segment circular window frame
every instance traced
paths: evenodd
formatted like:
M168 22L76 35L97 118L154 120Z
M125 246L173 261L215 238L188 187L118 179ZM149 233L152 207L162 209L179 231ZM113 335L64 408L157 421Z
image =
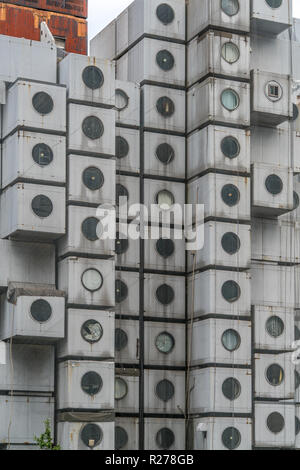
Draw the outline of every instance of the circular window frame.
M99 238L97 234L97 227L100 222L100 220L95 217L91 216L93 217L88 217L83 220L81 224L81 232L85 239L93 243L99 240ZM96 237L97 238L90 238L85 234L83 229L84 223L85 223L89 220L93 220L97 221L96 226L96 231L95 229Z
M98 167L94 166L87 166L82 172L81 178L83 183L84 187L91 191L98 191L104 186L105 182L105 178L103 173ZM89 170L97 170L99 173L101 180L100 186L97 188L90 188L86 183L84 180L85 173Z
M221 438L222 442L222 443L226 449L230 450L234 450L238 448L240 446L242 438L241 435L240 431L236 428L232 426L230 426L223 430ZM233 447L229 447L229 446L225 444L225 436L224 436L226 431L231 431L229 430L234 430L234 432L237 432L238 439L238 443Z
M225 350L231 353L233 353L239 349L241 345L241 337L238 331L231 328L230 328L223 331L221 337L221 343ZM224 343L224 339L223 339L225 334L229 332L233 332L234 333L236 338L237 338L237 346L233 349L229 349Z
M173 8L168 4L167 3L163 3L159 5L158 5L156 9L156 16L159 21L165 26L172 24L175 19L175 12ZM164 22L159 16L159 9L162 7L167 7L172 14L173 17L172 18L170 21Z
M54 155L52 150L50 146L47 144L41 142L33 146L32 151L32 158L35 163L36 164L41 168L47 168L52 164L54 159ZM49 163L45 164L43 164L39 163L35 157L35 151L38 147L42 147L44 146L46 150L47 152L48 150L51 159L50 159Z
M222 386L222 393L223 395L228 401L233 402L238 399L241 395L242 391L242 387L240 382L234 377L228 377L223 381ZM238 385L238 391L237 395L232 398L227 396L224 392L224 388L227 381L228 382L231 381Z
M34 94L32 98L32 105L34 110L41 116L45 116L50 115L54 108L54 102L52 96L48 93L44 91L39 91ZM45 112L38 111L36 104L34 104L36 98L41 95L46 96L44 97L50 98L49 103L50 103L50 107L49 111Z
M235 111L239 108L240 104L240 97L238 93L232 88L228 87L230 88L226 88L221 92L220 97L221 106L227 111L231 113ZM230 91L237 97L237 106L234 108L230 109L226 107L223 103L222 98L225 92L227 92Z
M237 1L237 7L238 7L236 12L232 14L228 13L223 6L223 0L221 0L221 9L227 16L232 17L237 15L240 11L240 4L239 0L235 0Z
M239 61L240 57L240 50L238 46L232 41L227 41L222 45L221 50L221 56L224 61L230 65L232 65ZM233 61L227 60L223 52L226 47L226 46L231 45L236 49L237 53L238 51L237 58Z
M167 212L171 210L175 203L175 197L173 193L167 189L160 189L156 194L154 200L155 204L157 204L160 210L164 211L162 212ZM170 205L163 203L165 204L159 204L159 195L161 194L163 193L169 196L172 201L172 204ZM161 207L164 206L168 206L168 208L166 207Z
M102 274L98 269L94 268L87 268L86 271L85 269L81 275L81 283L83 287L83 288L92 293L97 292L103 287L104 280ZM98 273L100 275L101 283L100 287L96 289L90 289L85 286L83 282L83 278L86 272L88 272L89 271L94 271Z
M115 444L116 450L120 450L124 448L128 443L129 438L128 435L128 434L125 428L121 426L115 426L115 438L116 446ZM117 430L120 430L126 438L124 444L120 446L117 446L117 440L116 433L117 435Z
M158 51L156 55L156 63L160 70L161 70L166 73L170 72L174 68L175 64L175 59L172 53L166 49L161 49L163 50ZM164 60L163 54L164 54L169 58L167 59L166 59L164 63L167 63L168 59L170 59L170 66L167 68L165 68L161 65L159 61L163 62Z
M277 412L273 412L269 414L266 420L266 426L272 434L278 435L279 434L284 430L285 426L285 420L281 413ZM283 426L282 427L279 431L275 431L271 429L269 422L270 418L276 415L278 415L283 422Z
M94 423L87 423L83 425L80 431L80 438L84 445L89 448L94 448L98 446L102 442L103 438L103 431L101 427L98 424ZM97 441L93 441L96 443L92 446L91 446L87 443L85 441L82 436L84 431L87 427L92 427L97 428L98 431L99 429L99 438Z
M156 106L157 113L161 116L166 119L170 119L174 115L176 111L176 107L174 101L170 98L167 96L161 96L161 97L157 99ZM163 109L163 101L166 100L170 106L170 111L166 113ZM162 111L159 110L160 106L162 109Z
M155 248L159 256L166 260L174 255L175 251L175 244L173 240L169 238L159 238L157 241L156 239ZM158 245L161 240L167 240L171 242L172 244L172 248L173 248L171 253L169 254L164 254L160 253L159 248L158 250Z
M44 299L41 298L34 300L30 306L29 310L29 314L33 321L40 324L41 325L43 325L49 322L51 319L53 315L53 310L51 304L47 301ZM32 313L32 309L33 305L40 301L42 301L46 303L50 308L50 315L47 320L43 321L38 320L34 317Z
M165 355L166 356L170 354L171 354L175 347L175 339L173 335L166 331L159 332L155 339L155 346L158 352L159 352ZM157 343L158 338L163 335L165 335L172 339L172 346L170 350L168 351L162 351L158 348Z
M276 103L280 101L283 97L283 88L281 84L275 80L271 80L265 83L264 92L267 99L271 102ZM277 98L270 96L268 91L270 86L274 85L272 86L278 86L278 88L280 91L280 96Z
M82 392L83 392L90 397L94 397L100 393L103 387L103 380L101 376L97 372L93 371L86 371L82 376L80 381L80 385ZM83 382L84 378L90 375L91 377L92 373L96 378L97 376L97 380L100 379L99 382L99 389L97 389L96 393L92 394L83 389Z
M114 400L118 402L124 399L128 394L128 385L126 381L122 378L118 376L116 377L115 378L115 391L116 389L116 382L118 381L125 385L125 394L118 398L117 399L115 394Z
M175 298L175 292L172 286L169 285L165 283L159 285L156 290L155 295L158 302L162 305L166 307L170 305L174 302ZM159 299L159 295L158 293L159 289L163 288L165 287L171 290L169 291L172 292L172 299L170 302L164 303Z
M155 155L157 159L162 165L166 166L170 164L174 161L175 157L175 151L173 147L168 143L166 142L160 143L157 147L155 151ZM169 158L169 161L164 161L160 159L158 154L159 150L164 146L170 150L170 151L171 154Z
M128 346L128 342L129 340L127 332L121 328L116 328L115 331L115 350L118 352L120 352ZM122 334L126 341L125 342L124 346L120 347L121 348L117 347L116 342L116 332L118 331L122 332Z
M239 301L241 297L241 293L242 293L240 285L235 281L231 279L225 281L222 286L221 290L222 296L227 303L233 304ZM224 295L224 285L231 283L235 285L238 289L238 296L234 299L236 300L228 300Z
M52 215L53 213L54 208L52 200L47 196L46 196L43 194L39 194L35 196L34 197L31 202L31 209L34 215L40 219L46 219ZM39 197L43 197L46 198L50 201L51 205L51 210L48 215L44 216L37 214L33 208L33 201Z
M272 315L266 320L265 325L265 329L268 335L275 340L278 338L280 338L283 334L285 330L285 324L283 320L277 315ZM271 320L275 320L273 319L279 320L283 326L282 331L279 335L275 336L270 333L270 328L268 328L268 324Z
M120 96L124 99L126 103L123 107L119 107L115 106L115 109L119 112L120 112L124 110L129 106L129 102L130 98L129 97L125 91L119 88L118 87L115 91L115 95L119 95Z
M104 332L103 328L101 324L98 320L92 319L91 319L84 321L84 322L81 326L80 330L82 339L88 343L91 344L95 344L99 342L102 339ZM94 322L94 324L97 323L100 327L101 334L99 338L96 340L95 341L86 339L84 336L83 331L84 326L88 323L91 323L89 322Z
M166 403L173 399L175 395L175 387L173 383L169 380L165 378L156 383L154 392L158 399L163 402ZM170 384L172 391L172 393L169 398L165 399L160 396L159 397L158 389L159 385L160 385L164 382L168 383L169 386Z
M237 254L241 249L241 240L239 236L236 233L232 232L228 232L224 233L221 239L221 245L224 252L225 253L230 256L233 256ZM229 251L224 247L225 243L225 237L228 237L229 239L229 235L233 241L234 239L237 247L234 252L233 250Z
M238 158L241 152L241 147L239 142L237 138L231 135L228 135L222 139L220 146L222 154L227 158L230 160L234 160L234 159ZM227 139L228 140L231 139L237 144L238 151L237 152L237 153L231 156L225 153L223 149L223 145Z
M265 186L266 190L271 196L276 197L282 194L284 188L284 184L281 178L276 174L271 174L267 176L265 180ZM274 176L281 187L280 191L274 193L268 188L268 184L270 183L272 184L271 180Z
M228 183L223 186L221 190L221 198L224 204L228 207L232 208L237 206L240 202L241 198L241 194L240 189L236 186L230 183ZM225 190L231 188L232 191L237 192L237 197L236 202L232 203L230 203L230 200L226 201L225 200Z
M279 6L275 6L275 7L270 5L269 2L269 0L265 0L265 1L269 8L271 8L273 10L277 10L277 9L282 7L282 0L278 0L281 2Z
M284 383L285 379L285 374L284 370L279 364L275 363L268 365L265 370L265 378L268 384L272 386L273 387L278 387L282 385ZM271 367L272 367L275 366L279 368L282 372L282 379L280 383L276 383L276 384L270 382L268 376L268 372Z
M127 157L130 151L130 147L128 142L126 138L122 136L118 135L117 134L115 141L116 139L116 159L120 161ZM120 141L124 144L126 151L123 155L120 155L118 152L117 154L117 149L118 149L120 144L117 142Z
M103 87L105 79L104 80L104 75L101 69L98 67L94 65L89 65L85 67L82 72L82 81L86 87L93 91L101 89ZM87 81L85 75L89 69L90 71L91 69L96 70L99 72L99 76L101 77L100 82L100 84L96 86L91 86L87 84Z
M82 128L82 132L86 138L94 142L101 139L104 133L104 126L102 121L98 116L90 115L88 116L87 116L83 119L81 127ZM100 129L99 130L99 136L94 136L88 135L84 129L84 126L87 121L92 118L96 120L99 125Z
M167 450L171 448L175 443L176 438L175 437L175 433L170 429L166 427L159 429L155 437L155 441L157 445L160 449ZM169 447L161 446L159 443L159 433L163 432L163 431L167 430L172 436L173 441L172 442Z

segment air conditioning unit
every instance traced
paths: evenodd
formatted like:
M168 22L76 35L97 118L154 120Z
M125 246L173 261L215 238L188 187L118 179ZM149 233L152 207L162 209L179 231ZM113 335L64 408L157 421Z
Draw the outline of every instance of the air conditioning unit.
M185 410L185 401L186 397L185 386L185 371L173 371L151 370L147 370L145 373L144 385L145 389L145 413L164 415L169 414L178 414L176 415L184 414Z
M86 203L95 205L95 213L98 205L103 204L115 205L115 193L112 189L115 183L115 164L114 160L96 158L85 156L84 157L77 155L69 155L68 159L69 177L67 193L68 201Z
M60 288L66 292L67 296L67 301L69 308L99 307L106 309L114 306L114 289L115 269L113 260L102 260L74 257L70 257L63 260L58 263L58 283Z
M286 448L294 447L295 443L295 404L282 404L277 402L275 403L255 403L255 440L254 445L258 448Z
M276 127L276 126L293 117L293 108L291 90L292 85L290 76L256 70L251 70L251 125L256 124L262 126Z
M250 173L250 132L244 130L211 125L193 133L187 138L188 152L187 169L189 178L193 178L200 175L208 170L225 170L229 172L246 173Z
M195 37L188 45L188 86L190 87L209 74L238 77L242 79L250 79L250 41L248 36L233 34L228 34L228 32L216 31L206 31L203 36Z
M58 364L58 382L57 405L58 409L63 410L73 409L102 410L106 409L110 410L114 408L114 363L98 361L81 361L69 360Z
M217 29L232 31L249 32L250 28L250 17L249 13L250 5L250 0L246 0L243 2L230 2L222 1L221 3L217 0L203 0L201 9L200 10L198 0L189 0L188 9L188 31L187 35L189 40L193 38L197 35L211 26Z
M284 0L275 2L271 0L267 0L263 1L259 0L251 0L251 29L254 32L262 32L265 34L277 35L291 27L293 23L293 9L292 0Z
M285 399L290 400L294 399L295 395L295 384L294 375L295 367L292 362L291 353L283 354L262 354L256 353L254 357L255 363L255 397L258 398L281 400Z
M140 292L139 284L139 273L133 272L129 272L121 269L116 271L116 278L114 287L115 293L115 308L116 314L121 315L130 315L139 316L139 290Z
M101 60L95 57L89 57L78 54L68 54L59 64L59 82L67 86L69 101L79 101L96 105L115 106L115 64L106 60Z
M138 84L131 82L117 80L116 83L115 97L116 101L115 107L116 113L116 121L118 124L122 124L126 126L134 126L138 129L140 125L140 88Z
M115 325L114 313L112 312L93 310L66 309L66 336L64 340L60 341L57 347L57 354L59 358L75 357L89 357L100 358L103 360L111 360L114 356L114 337L113 333Z
M135 414L139 412L139 404L137 398L139 395L139 376L137 370L127 369L116 369L115 374L115 409L117 413L133 413Z
M68 422L66 421L58 422L58 441L62 450L74 451L75 450L114 450L114 422L103 422L102 419L99 423L94 421Z
M181 323L152 322L148 321L145 324L145 335L144 344L145 364L153 366L171 366L185 367L185 325Z
M51 240L56 239L64 235L66 230L65 223L65 211L61 209L65 207L65 188L52 186L22 183L17 183L2 192L0 200L0 233L2 238L9 237L20 240Z
M79 104L71 103L68 106L68 113L69 117L68 124L68 154L81 152L80 153L86 155L111 157L115 156L115 110Z
M159 418L145 418L145 450L155 450L159 451L166 450L170 451L175 450L185 450L185 419L163 418L157 417Z
M61 85L40 83L35 81L18 79L7 91L7 102L3 109L3 138L20 130L28 128L33 128L42 132L47 131L53 133L61 134L66 132L66 87Z
M188 310L189 316L196 319L209 314L227 315L243 319L250 317L251 305L251 296L252 284L249 272L239 272L219 270L208 270L188 277Z
M66 147L65 137L31 132L19 131L4 141L2 152L2 188L6 188L9 185L22 179L35 180L46 183L48 182L61 184L66 182L66 168L65 145Z
M291 350L294 336L294 328L295 324L294 319L294 310L291 308L282 308L256 305L253 310L254 316L254 349L264 351L264 350L277 351L284 351Z
M145 132L144 135L144 168L145 174L165 177L185 179L185 157L186 153L185 144L185 138L173 135L155 133Z
M239 126L250 126L250 85L247 83L233 81L229 79L214 78L210 77L203 81L190 88L187 94L188 109L187 124L189 133L200 128L209 123L220 125L225 124L232 127Z
M115 335L115 363L121 366L124 368L126 364L138 364L139 362L140 345L139 342L139 320L116 319L115 326L116 326Z
M144 315L147 317L152 317L158 319L162 318L169 319L179 319L183 320L185 317L185 277L183 276L162 275L156 274L144 274L145 283L144 296Z
M187 385L190 389L190 414L211 414L215 413L240 414L251 414L252 408L251 386L252 380L251 373L251 369L246 370L235 368L233 363L232 366L228 368L221 367L200 369L191 371Z
M116 166L118 170L136 173L140 173L140 134L139 130L122 127L116 127Z
M188 341L192 350L191 355L191 366L197 366L207 364L228 364L228 367L233 364L247 366L251 367L251 324L249 320L241 321L243 320L215 319L212 318L199 321L192 322L192 326L188 329Z
M139 434L139 424L137 418L116 417L115 424L115 450L138 450Z

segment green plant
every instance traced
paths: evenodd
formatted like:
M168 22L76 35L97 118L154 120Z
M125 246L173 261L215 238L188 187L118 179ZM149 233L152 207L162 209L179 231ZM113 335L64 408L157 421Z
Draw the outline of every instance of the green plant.
M50 420L48 419L44 421L45 429L45 431L39 436L41 437L34 436L35 441L38 445L40 449L45 450L61 450L59 445L55 446L53 443L53 440L51 435Z

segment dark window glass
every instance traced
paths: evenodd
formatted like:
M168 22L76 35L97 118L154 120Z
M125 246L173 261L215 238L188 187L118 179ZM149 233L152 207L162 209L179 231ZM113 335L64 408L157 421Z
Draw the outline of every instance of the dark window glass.
M295 389L297 390L299 388L300 384L300 375L298 371L295 371Z
M103 384L102 379L99 374L93 371L91 371L84 374L81 380L81 387L84 392L91 396L98 394L101 389Z
M33 159L38 165L42 166L46 166L50 164L52 162L53 158L53 153L51 149L48 145L41 143L34 146L32 151L32 155Z
M300 421L298 417L295 417L295 434L298 435L300 431Z
M175 156L175 153L173 148L167 143L163 143L158 146L156 150L156 155L160 162L166 165L172 162Z
M119 198L122 197L126 197L128 200L129 196L129 193L126 187L120 184L117 184L116 187L116 203L118 207L119 205Z
M39 92L34 95L32 99L32 103L34 108L38 113L42 115L46 115L52 112L54 105L52 98L50 95L44 92Z
M221 0L221 7L224 12L229 16L233 16L237 14L239 11L239 0Z
M116 450L119 450L125 447L128 442L128 435L126 431L123 427L117 426L115 428L115 446Z
M233 159L237 157L239 155L240 151L240 145L237 139L231 136L227 136L222 140L221 145L221 149L223 154L228 158Z
M276 412L274 412L270 414L267 419L267 426L272 433L276 434L280 433L283 429L285 425L285 421L283 417L280 413Z
M295 325L294 331L295 335L295 341L299 341L300 339L300 332L299 328Z
M222 391L225 397L230 400L232 401L236 399L240 396L241 390L241 386L239 382L239 381L234 378L227 378L223 383L222 387Z
M161 4L157 7L156 14L159 20L165 25L172 23L175 17L175 14L173 8L169 5L165 3Z
M273 195L277 195L281 193L283 189L283 183L280 177L274 174L268 176L265 182L265 184L267 191Z
M128 288L126 284L121 280L117 279L115 282L115 295L116 303L120 303L125 300L128 296Z
M234 449L238 448L241 442L241 436L240 431L233 427L229 427L223 431L222 436L222 441L225 447L230 450L234 450Z
M231 255L236 254L240 249L241 245L239 237L234 233L230 232L227 233L223 235L221 242L222 246L225 252Z
M232 207L238 204L240 200L240 193L239 189L235 186L231 184L226 184L222 189L221 195L224 202L224 203L230 207Z
M100 169L95 167L90 167L85 169L82 175L82 179L85 186L89 189L93 191L98 190L103 186L104 182L104 176Z
M241 341L240 334L239 336L238 332L232 329L229 329L224 332L222 336L222 343L225 349L231 352L232 352L236 350L240 347Z
M116 377L115 380L115 400L121 400L127 396L128 392L128 388L127 384L125 380L119 377Z
M174 396L175 390L173 383L166 379L161 381L156 385L156 393L159 398L163 401L166 402L168 401Z
M293 104L293 116L292 120L294 121L298 119L299 115L299 109L297 105L295 104Z
M84 119L84 120L82 124L82 130L86 137L87 137L92 140L94 140L98 139L102 136L104 132L104 128L103 124L99 118L94 116L89 116Z
M282 368L282 367L277 364L273 364L267 368L266 375L267 380L271 385L276 386L280 385L283 382L284 378L284 372Z
M156 435L156 442L159 448L167 450L168 449L174 444L175 440L175 436L172 430L171 430L167 428L161 428Z
M129 145L126 139L120 136L116 136L116 157L119 159L123 158L127 156L129 152Z
M94 66L87 66L83 71L82 75L82 79L85 85L89 88L93 90L95 90L101 88L104 82L104 77L102 72L98 67Z
M266 329L269 335L275 338L281 336L284 330L284 323L280 318L276 316L273 316L269 318L266 323Z
M92 344L98 342L101 338L103 335L103 331L102 327L99 322L93 319L90 319L83 323L82 327L81 328L81 335L84 340Z
M222 294L225 300L226 300L231 303L235 302L240 298L241 292L240 286L234 281L230 280L224 283L222 287Z
M282 4L282 0L266 0L267 3L270 7L275 9L280 7Z
M115 331L115 347L116 351L120 351L126 347L128 343L128 337L125 331L119 328L116 328Z
M128 107L129 102L129 98L127 94L122 90L120 89L116 89L115 93L116 97L116 109L119 111L121 111Z
M164 354L170 354L173 349L175 345L175 341L173 336L170 334L166 332L161 332L157 337L155 341L155 344L158 350L159 351Z
M48 321L52 314L52 310L51 306L48 302L43 299L38 299L32 303L30 313L31 311L31 316L37 321L41 323Z
M157 298L161 304L166 305L168 305L172 303L174 299L175 295L174 291L172 287L166 284L163 284L157 288L156 293Z
M295 210L299 207L300 203L300 199L298 194L295 190L293 193L293 210Z
M174 114L175 110L175 105L173 101L170 98L166 97L162 97L157 100L157 102L156 107L158 112L164 117L170 117Z
M39 217L41 218L45 218L51 215L51 214L53 210L53 206L52 202L47 196L43 195L38 195L33 199L31 204L33 212Z
M174 67L174 63L175 63L173 55L167 50L162 50L158 52L156 56L156 61L158 65L161 69L165 71L169 71Z
M174 243L173 240L169 239L161 238L156 243L156 248L158 253L165 259L169 257L174 253L175 249Z
M85 445L91 448L95 447L102 441L103 435L101 428L96 424L94 423L88 423L82 428L80 436L81 436L81 439Z
M85 237L90 241L94 241L98 240L97 230L97 226L99 222L98 218L92 217L88 217L90 218L85 219L82 224L82 232Z
M118 232L116 235L115 250L117 255L120 255L126 253L126 250L127 252L129 246L129 242L127 238L120 238L120 234Z

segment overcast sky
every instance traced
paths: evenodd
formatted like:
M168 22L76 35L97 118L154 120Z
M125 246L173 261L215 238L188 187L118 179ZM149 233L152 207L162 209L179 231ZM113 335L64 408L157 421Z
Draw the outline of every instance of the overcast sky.
M89 0L89 37L92 38L108 24L112 20L128 6L133 0ZM294 4L294 16L300 18L300 4L299 0L293 0Z

